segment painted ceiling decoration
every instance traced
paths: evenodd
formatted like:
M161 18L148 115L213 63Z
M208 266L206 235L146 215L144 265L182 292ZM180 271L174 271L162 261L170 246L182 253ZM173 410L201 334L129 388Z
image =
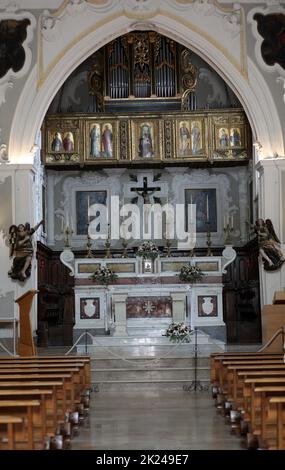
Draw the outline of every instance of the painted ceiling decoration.
M25 63L26 55L23 44L27 37L27 28L31 23L29 19L16 20L14 19L6 19L1 21L0 22L0 79L5 76L7 72L11 69L16 73L22 69Z
M261 51L262 57L264 61L267 65L272 66L275 64L279 64L285 70L285 14L272 14L264 15L260 13L256 13L253 18L257 23L257 28L259 33L264 39L261 45Z

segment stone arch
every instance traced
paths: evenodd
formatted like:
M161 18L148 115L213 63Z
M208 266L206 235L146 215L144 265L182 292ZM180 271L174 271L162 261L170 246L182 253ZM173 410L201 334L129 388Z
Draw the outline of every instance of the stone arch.
M152 29L173 39L193 50L207 61L225 80L229 84L240 100L248 117L253 133L253 141L262 145L262 158L276 154L283 155L284 151L282 129L278 113L271 95L269 88L257 66L248 57L248 78L242 75L224 54L212 43L201 35L185 26L176 19L161 15L152 18L151 22L137 23L132 19L122 15L105 23L102 27L85 35L61 56L39 89L37 82L37 65L33 68L24 87L17 105L11 128L9 147L9 155L11 163L33 163L33 154L41 126L49 105L58 90L67 77L74 69L90 55L113 39L132 30L139 29ZM54 47L58 47L57 41Z

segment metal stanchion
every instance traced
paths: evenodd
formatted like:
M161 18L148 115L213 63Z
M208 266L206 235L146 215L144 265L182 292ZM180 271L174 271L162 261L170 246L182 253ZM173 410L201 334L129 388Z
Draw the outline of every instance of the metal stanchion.
M194 345L194 354L193 358L194 366L194 380L189 384L191 385L185 385L183 386L183 390L188 391L206 391L209 389L209 385L202 385L200 381L198 379L198 331L196 326L194 329L194 336L195 340Z

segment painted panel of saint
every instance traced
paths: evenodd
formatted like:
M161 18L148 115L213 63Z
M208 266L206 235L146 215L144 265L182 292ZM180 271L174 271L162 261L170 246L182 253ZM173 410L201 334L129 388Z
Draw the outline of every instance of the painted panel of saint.
M185 121L183 121L179 123L179 156L183 156L191 154L190 145L190 133L191 135L190 127L190 123Z
M97 122L91 127L90 134L90 157L94 157L96 158L101 156L101 135L100 126Z
M202 129L201 122L199 121L193 121L191 124L191 142L192 154L197 154L201 153L202 147Z
M63 147L65 152L73 152L74 150L74 140L73 133L69 131L64 134L63 143Z
M220 128L218 133L219 139L219 146L222 147L228 147L229 145L229 136L228 129L223 127L224 128Z
M241 145L241 132L239 128L231 128L230 131L230 146L236 147L240 147Z
M63 146L62 137L60 132L55 132L54 136L51 143L51 151L56 152L62 152L63 150Z
M89 159L98 158L113 158L113 125L109 122L98 122L91 125L89 133Z
M102 130L102 137L101 135L102 142L102 157L108 158L112 158L113 154L113 130L112 125L111 123L107 123L103 125Z
M140 125L139 136L138 150L138 154L139 158L152 158L154 157L153 130L152 124L150 123L145 122Z

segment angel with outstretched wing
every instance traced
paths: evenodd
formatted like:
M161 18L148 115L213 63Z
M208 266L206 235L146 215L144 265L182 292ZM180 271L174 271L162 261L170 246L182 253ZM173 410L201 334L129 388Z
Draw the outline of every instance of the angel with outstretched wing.
M273 271L279 269L283 263L284 263L285 259L280 247L280 242L276 234L271 220L267 218L265 222L263 219L258 219L255 224L255 231L258 237L259 249L260 254L263 261L264 269L268 271Z
M31 228L29 223L16 225L12 225L9 230L10 257L14 257L12 266L8 274L12 279L17 280L23 281L30 276L31 272L31 264L33 253L33 249L32 236L39 227L43 222L43 220L35 226L36 227Z

